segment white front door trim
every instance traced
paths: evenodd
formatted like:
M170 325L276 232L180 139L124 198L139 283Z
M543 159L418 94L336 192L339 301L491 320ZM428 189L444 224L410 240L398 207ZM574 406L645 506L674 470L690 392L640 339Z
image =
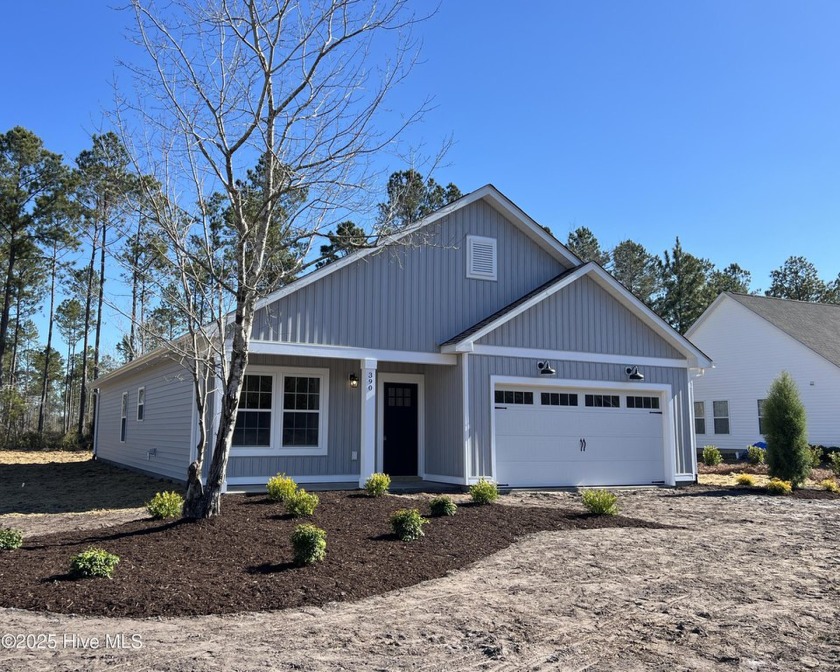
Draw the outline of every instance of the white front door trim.
M418 468L417 472L419 477L425 478L425 405L424 374L386 373L379 373L377 394L378 398L377 409L377 437L376 470L380 472L384 470L384 442L383 438L384 432L384 383L409 383L418 385L418 404L417 408L418 418Z
M498 385L538 388L554 387L559 388L573 388L577 390L606 390L623 392L632 391L657 394L660 398L662 410L668 409L662 414L663 430L663 454L665 483L673 487L676 483L675 405L671 393L671 386L667 384L621 382L566 379L548 380L544 381L533 377L525 377L490 375L490 382L491 462L492 474L486 475L495 478L497 473L496 462L495 390Z

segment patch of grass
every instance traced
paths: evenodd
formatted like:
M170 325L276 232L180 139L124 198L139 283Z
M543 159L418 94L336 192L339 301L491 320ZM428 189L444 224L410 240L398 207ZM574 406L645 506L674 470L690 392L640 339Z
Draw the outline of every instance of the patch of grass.
M614 515L618 513L617 497L615 494L603 489L595 489L593 490L584 490L581 495L583 504L589 512L598 515Z
M495 482L482 478L478 482L470 486L469 493L473 502L481 505L493 503L498 499L499 495L498 488Z

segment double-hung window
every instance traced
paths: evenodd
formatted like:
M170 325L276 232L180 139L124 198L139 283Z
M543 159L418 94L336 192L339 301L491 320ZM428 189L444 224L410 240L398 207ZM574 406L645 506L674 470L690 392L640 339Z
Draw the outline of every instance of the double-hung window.
M251 367L251 373L244 375L243 388L232 441L234 454L241 456L282 455L323 455L327 453L327 411L328 371L324 369L284 369L280 367Z
M694 401L694 422L695 434L706 434L705 401Z
M141 386L138 390L137 409L137 421L143 421L145 416L145 388Z
M764 435L765 434L764 419L764 407L766 399L758 399L757 402L758 424L759 434Z
M126 438L127 419L128 397L128 392L123 392L121 400L121 409L120 432L120 442L125 442Z
M713 401L713 412L714 434L730 434L730 425L728 401Z

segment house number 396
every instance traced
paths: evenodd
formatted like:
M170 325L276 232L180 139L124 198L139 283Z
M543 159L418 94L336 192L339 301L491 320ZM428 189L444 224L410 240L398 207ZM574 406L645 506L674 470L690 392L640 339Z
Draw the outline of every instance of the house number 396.
M367 391L371 392L372 390L373 392L374 384L374 373L372 372L368 372L367 375Z

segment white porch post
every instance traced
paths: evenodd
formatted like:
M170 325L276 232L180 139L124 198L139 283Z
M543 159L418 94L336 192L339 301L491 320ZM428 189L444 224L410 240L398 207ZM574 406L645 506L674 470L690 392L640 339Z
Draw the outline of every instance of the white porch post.
M360 477L359 484L361 488L369 476L375 472L376 444L375 438L376 434L376 392L377 384L376 379L377 359L361 359L362 372L361 385L362 390L361 401L361 430L360 453Z

